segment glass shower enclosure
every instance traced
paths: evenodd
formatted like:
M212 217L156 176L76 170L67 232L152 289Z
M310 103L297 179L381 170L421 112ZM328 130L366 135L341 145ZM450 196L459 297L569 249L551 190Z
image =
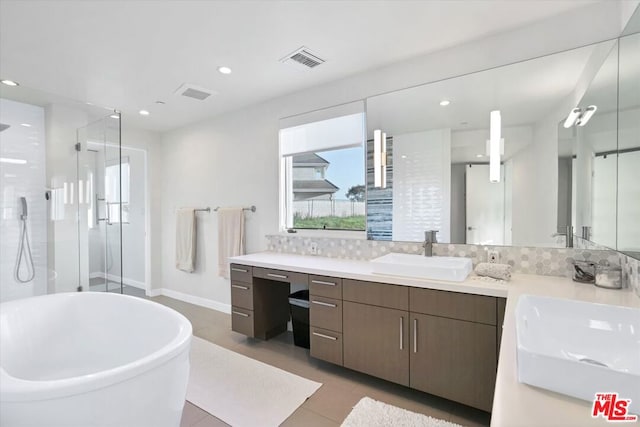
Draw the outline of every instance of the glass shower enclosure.
M78 232L80 243L84 248L79 251L80 257L79 278L83 290L115 292L123 293L122 254L122 226L128 222L128 186L122 185L129 182L129 174L128 163L123 164L121 160L121 138L120 123L121 117L119 113L113 113L77 130L77 150L78 192L83 194L84 201L78 204Z

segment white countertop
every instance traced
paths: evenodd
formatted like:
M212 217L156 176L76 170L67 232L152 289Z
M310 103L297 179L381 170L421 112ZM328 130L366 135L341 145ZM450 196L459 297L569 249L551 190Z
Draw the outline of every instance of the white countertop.
M431 280L385 275L373 273L371 265L368 261L361 261L313 256L289 254L272 252L262 252L253 254L228 258L230 262L259 267L283 270L310 274L330 276L338 276L343 278L425 288L490 296L507 297L507 285L501 283L481 281L469 278L463 282L458 282Z
M334 276L352 279L459 292L507 298L491 422L493 427L542 426L575 426L610 425L602 417L595 419L590 416L592 403L520 383L517 379L515 309L519 296L525 294L539 295L624 306L640 307L640 299L628 289L614 290L598 288L592 285L577 283L568 278L546 276L515 274L507 284L479 281L469 278L463 282L436 281L374 274L368 261L359 261L269 252L264 252L230 258L230 262L260 267L292 271L311 274Z
M577 283L567 278L536 276L528 276L526 281L515 283L510 282L502 336L492 414L491 425L495 427L507 427L530 426L534 427L549 426L575 427L611 425L601 417L595 419L591 417L592 403L524 384L519 383L517 379L516 335L514 311L519 297L524 294L539 295L630 307L640 307L640 299L628 289L614 290L598 288L593 285ZM639 425L636 423L621 423L625 425Z

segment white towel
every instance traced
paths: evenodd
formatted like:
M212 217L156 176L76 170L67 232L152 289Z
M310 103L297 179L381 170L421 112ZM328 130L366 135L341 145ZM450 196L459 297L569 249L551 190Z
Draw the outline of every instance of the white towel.
M195 270L196 244L196 220L194 208L182 208L177 211L176 218L176 268L183 271L191 273Z
M244 212L242 208L218 208L218 275L229 279L229 263L228 258L233 256L244 255Z

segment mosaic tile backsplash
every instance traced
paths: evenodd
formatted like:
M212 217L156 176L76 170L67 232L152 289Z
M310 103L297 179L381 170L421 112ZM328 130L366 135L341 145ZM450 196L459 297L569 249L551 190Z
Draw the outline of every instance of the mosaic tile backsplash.
M622 266L624 283L634 289L636 294L640 297L640 288L639 277L640 261L626 256L613 250L595 250L572 248L549 248L452 244L433 244L433 255L468 257L472 259L474 266L481 262L486 262L488 250L497 250L500 255L500 262L511 265L514 273L532 274L565 277L571 277L573 272L573 261L589 261L602 264L608 263ZM321 238L305 236L278 235L266 235L268 251L274 252L289 253L303 255L311 255L310 247L312 242L316 244L318 256L366 261L390 253L424 254L421 242L409 242L375 241L360 239L336 238Z

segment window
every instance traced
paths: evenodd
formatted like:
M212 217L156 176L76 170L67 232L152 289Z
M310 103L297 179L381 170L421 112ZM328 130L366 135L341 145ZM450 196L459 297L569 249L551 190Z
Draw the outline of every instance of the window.
M365 204L365 178L364 113L360 112L283 128L280 132L281 178L281 221L283 228L306 229L353 230L364 231L366 227Z
M107 212L107 217L110 223L129 223L129 207L130 185L130 170L128 157L123 157L121 163L106 164L105 173L105 200ZM120 205L122 205L122 219L120 215ZM120 188L120 175L122 178L122 184ZM122 190L121 197L118 197Z

